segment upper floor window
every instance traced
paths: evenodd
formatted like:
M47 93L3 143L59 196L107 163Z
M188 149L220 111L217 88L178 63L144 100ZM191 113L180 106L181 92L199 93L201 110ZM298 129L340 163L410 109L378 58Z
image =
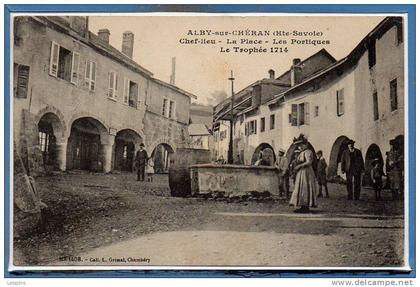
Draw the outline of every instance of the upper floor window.
M391 111L397 110L398 108L398 103L397 86L397 79L395 79L390 82L390 95L391 107Z
M292 104L291 107L291 113L289 116L289 121L293 127L294 126L309 125L310 113L310 106L308 102L303 102L305 103L296 104Z
M76 52L72 51L60 46L60 45L53 41L51 45L50 58L50 62L49 73L50 75L70 82L76 84L78 83L78 74L80 58L80 54Z
M375 91L372 96L373 96L373 113L374 121L378 120L379 118L379 113L378 100L378 96L377 91Z
M403 36L404 38L403 31L403 27L402 23L398 23L396 26L396 44L398 45L402 43L403 41Z
M260 119L260 132L264 132L265 130L265 117L264 117Z
M113 98L117 98L118 80L118 73L117 75L114 71L110 71L109 73L108 86L108 97Z
M164 98L163 97L162 112L162 116L166 116L166 111L168 103L168 99Z
M139 96L139 85L136 83L128 79L125 79L124 90L124 104L126 104L131 107L137 108L138 104Z
M30 71L30 67L29 66L17 64L15 62L14 67L14 94L16 98L27 98L28 93L29 75Z
M376 41L377 40L373 39L369 41L368 44L367 51L368 49L368 60L369 68L372 68L376 63Z
M254 134L258 133L257 132L257 121L255 120L251 120L253 121L250 121L246 123L245 124L245 134L246 136Z
M90 91L94 91L96 86L96 63L92 61L88 60L86 63L85 76L85 84L88 88Z
M225 139L227 136L227 131L225 130L223 131L221 131L220 134L220 139L221 141Z
M275 115L273 114L271 115L270 116L270 130L273 130L275 127Z
M175 102L173 101L169 101L169 105L168 118L174 118L175 112Z
M318 117L319 115L319 106L315 106L314 111L314 117Z
M344 114L344 89L339 89L341 90L336 91L337 110L337 116L340 116Z

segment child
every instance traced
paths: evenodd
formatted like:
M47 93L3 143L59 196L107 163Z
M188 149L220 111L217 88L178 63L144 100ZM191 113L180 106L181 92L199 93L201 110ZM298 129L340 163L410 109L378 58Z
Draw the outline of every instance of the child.
M147 163L146 170L147 178L147 182L153 182L154 166L154 160L153 158L149 158L148 162Z
M384 175L381 164L379 159L374 159L372 162L373 167L371 171L371 178L373 183L373 187L375 191L375 199L376 201L381 200L382 179L383 174Z
M327 165L325 160L323 157L323 153L320 149L316 154L318 160L317 165L316 175L319 187L319 190L318 197L323 197L322 188L323 187L324 187L326 196L326 198L329 198L329 196L327 184L327 180L326 171Z

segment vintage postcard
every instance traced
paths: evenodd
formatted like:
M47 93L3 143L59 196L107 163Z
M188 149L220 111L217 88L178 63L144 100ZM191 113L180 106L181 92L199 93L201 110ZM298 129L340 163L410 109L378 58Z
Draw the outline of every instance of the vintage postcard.
M10 54L11 152L10 271L41 270L124 270L174 269L225 270L369 270L410 271L408 209L410 197L408 186L408 127L407 48L409 43L406 14L214 13L168 13L48 13L11 14Z

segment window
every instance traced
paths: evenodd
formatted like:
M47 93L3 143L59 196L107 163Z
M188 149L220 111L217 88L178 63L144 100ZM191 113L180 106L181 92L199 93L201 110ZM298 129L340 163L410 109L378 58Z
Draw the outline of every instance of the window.
M162 116L166 116L166 109L168 101L165 97L163 100L162 111Z
M394 111L398 109L398 104L397 87L397 79L395 79L390 82L390 93L391 107L391 111Z
M224 140L227 136L227 131L225 130L223 131L221 131L220 134L220 141Z
M403 41L403 28L402 23L398 23L396 26L396 44L398 45L402 43Z
M260 132L264 132L265 130L265 117L264 117L260 119Z
M376 63L376 41L377 40L373 39L369 41L368 46L368 60L369 68L372 68Z
M315 106L314 111L314 117L318 117L319 115L319 106Z
M374 119L375 121L379 119L378 101L378 95L376 91L373 94L373 113Z
M336 91L337 105L337 116L340 116L344 114L344 89L343 89Z
M95 90L96 72L96 63L92 61L88 60L86 63L85 78L85 84L91 92Z
M73 52L61 46L55 42L52 42L51 46L50 57L50 62L49 73L50 75L70 82L76 84L78 83L78 74L80 58L80 54L76 52Z
M111 71L112 72L109 72L108 90L108 97L113 98L117 98L118 80L118 76L115 72Z
M169 103L169 107L168 118L174 118L175 110L175 103L174 101L170 101Z
M271 115L270 116L270 130L273 130L275 127L275 115L273 114Z
M245 125L245 134L246 136L254 134L257 134L257 121L255 120L254 120L247 122Z
M27 98L28 90L30 67L25 65L14 64L14 71L15 77L14 75L15 97L18 98Z
M290 105L292 110L290 115L289 113L289 121L291 124L291 126L294 126L309 125L310 113L310 109L308 101L303 103L298 104L294 104Z
M139 85L136 83L128 79L125 79L124 86L124 94L123 103L127 105L134 108L137 108L138 104L139 94Z

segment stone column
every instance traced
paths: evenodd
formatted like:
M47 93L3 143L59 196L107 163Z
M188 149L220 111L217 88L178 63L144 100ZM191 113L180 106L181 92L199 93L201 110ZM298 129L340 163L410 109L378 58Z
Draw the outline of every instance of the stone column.
M108 173L112 171L112 163L113 147L115 140L115 135L111 135L109 134L105 136L104 137L103 141L101 141L102 145L103 157L103 169L105 173ZM101 135L102 139L103 135Z
M64 141L58 142L56 144L56 151L58 167L60 171L65 171L66 169L67 150L67 141L63 140Z

